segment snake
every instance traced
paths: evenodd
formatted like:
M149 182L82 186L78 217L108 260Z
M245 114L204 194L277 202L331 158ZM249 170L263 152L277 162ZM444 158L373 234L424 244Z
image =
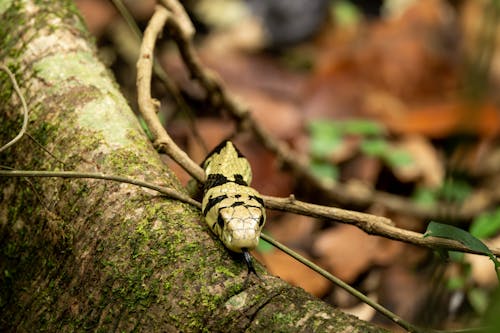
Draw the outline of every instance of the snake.
M252 172L250 164L230 140L224 140L206 158L202 165L206 175L206 180L203 188L202 211L205 221L211 230L222 242L227 249L237 253L242 253L248 268L248 273L256 273L251 258L249 251L253 249L258 245L261 232L266 220L266 216L263 199L257 191L250 186L252 178Z

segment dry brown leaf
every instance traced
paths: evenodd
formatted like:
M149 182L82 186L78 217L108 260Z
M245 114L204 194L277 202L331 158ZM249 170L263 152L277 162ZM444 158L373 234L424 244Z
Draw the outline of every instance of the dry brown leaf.
M303 127L304 120L297 106L289 100L268 94L264 92L253 89L243 89L233 89L244 103L249 106L255 120L276 138L285 139L290 139L300 133Z
M312 233L318 226L318 222L313 218L306 216L288 213L286 213L281 216L279 220L267 225L266 230L271 235L277 240L283 243L293 245L294 248L305 248L311 243Z
M400 149L409 154L412 158L412 163L400 166L394 169L394 173L399 180L403 182L408 182L420 180L423 185L430 188L437 188L442 185L445 173L444 167L440 160L438 153L428 140L421 136L410 135L403 138L401 142L395 145L395 149Z
M388 306L396 313L403 318L410 321L414 321L418 313L428 296L429 285L424 283L412 270L398 265L394 265L386 269L382 273L379 297L380 303Z
M373 264L378 264L382 265L390 263L400 251L400 244L383 238L369 235L354 226L344 225L340 225L321 233L316 240L313 246L313 252L320 258L319 261L333 274L348 283L352 283L360 274L368 269Z
M412 108L405 113L395 117L384 119L384 123L393 131L404 134L418 134L433 138L440 138L448 136L454 133L470 133L479 135L485 137L492 137L500 133L500 113L497 107L488 101L483 104L471 108L462 103L459 99L454 101L435 102L426 106L416 106Z
M328 280L283 252L276 249L275 251L263 253L259 253L256 257L264 263L270 273L277 276L294 285L302 288L313 295L320 297L324 296L330 287L331 284ZM298 252L303 256L308 257L306 254Z

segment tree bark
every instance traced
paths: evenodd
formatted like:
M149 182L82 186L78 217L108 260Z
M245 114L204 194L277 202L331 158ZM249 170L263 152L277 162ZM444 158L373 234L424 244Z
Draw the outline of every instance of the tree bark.
M159 195L153 191L127 184L91 179L33 178L16 178L0 177L0 332L139 331L143 332L198 331L285 331L378 332L383 330L342 312L266 273L262 266L256 265L262 280L252 277L246 282L247 270L241 258L230 254L209 231L196 208ZM52 157L25 135L17 144L0 154L0 165L25 170L74 170L118 175L143 180L184 191L171 171L161 162L106 68L98 61L95 49L72 3L68 1L0 0L0 60L14 72L29 106L28 134L52 153ZM22 126L21 104L4 72L0 76L0 146L12 139Z

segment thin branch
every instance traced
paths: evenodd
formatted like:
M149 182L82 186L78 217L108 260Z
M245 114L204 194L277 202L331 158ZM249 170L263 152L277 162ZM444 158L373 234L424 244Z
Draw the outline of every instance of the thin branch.
M199 181L203 182L205 175L202 169L188 157L186 153L179 149L158 120L157 115L157 103L154 102L151 96L151 77L153 62L154 46L159 34L161 33L166 22L172 18L172 14L162 6L157 6L155 12L148 25L144 33L144 37L141 44L139 59L137 63L137 81L139 109L143 117L155 138L154 144L183 166L189 174Z
M195 30L194 26L191 21L183 6L176 0L160 0L161 3L172 13L175 18L176 22L182 27L182 30L185 34L187 38L193 38L194 34L195 34Z
M23 109L23 122L22 127L20 131L15 138L6 144L0 147L0 152L4 151L9 147L13 145L22 138L27 129L28 119L28 108L22 92L21 92L16 79L14 75L6 65L0 64L0 69L6 72L10 79L13 85L14 90L18 95L21 101Z
M294 213L319 218L327 219L331 221L354 225L369 234L383 237L415 245L426 247L433 249L441 249L451 251L457 251L471 253L481 255L485 254L469 248L459 242L454 240L430 236L424 238L421 233L399 228L394 225L393 221L388 218L352 211L331 207L317 205L300 201L292 197L288 198L279 198L267 196L263 196L266 208ZM493 254L500 257L500 249L496 248L490 248Z
M179 89L175 83L169 77L160 64L156 56L154 56L153 63L153 72L160 80L181 111L183 113L187 116L189 125L198 144L202 147L205 152L209 152L195 124L195 118L192 111L186 102ZM133 33L135 42L136 42L138 46L143 37L142 33L131 14L125 5L124 5L122 0L111 0L124 19L128 27ZM133 62L137 62L138 54L129 55L127 51L125 58L129 59L132 58Z
M159 192L171 198L181 201L201 209L201 204L187 195L181 193L173 189L156 185L146 182L129 178L98 173L90 173L70 171L28 171L22 170L8 171L0 170L0 176L15 177L49 177L72 178L86 178L107 180L126 183L151 189Z

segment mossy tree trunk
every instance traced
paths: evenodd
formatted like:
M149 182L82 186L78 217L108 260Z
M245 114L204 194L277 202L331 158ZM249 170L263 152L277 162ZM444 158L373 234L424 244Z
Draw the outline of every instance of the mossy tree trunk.
M0 185L0 332L132 331L151 332L182 331L312 331L375 332L379 329L335 309L274 277L267 275L262 267L258 266L262 280L252 278L245 284L246 268L240 258L230 255L202 222L199 211L191 206L158 195L152 191L126 184L100 180L48 178L3 178ZM28 133L54 155L49 155L26 136L14 146L0 154L0 165L25 170L71 170L119 175L163 185L183 191L176 178L160 160L106 69L96 58L96 51L72 3L65 1L28 1L0 0L0 61L14 71L30 109ZM14 137L21 127L21 104L4 72L0 76L0 145Z

